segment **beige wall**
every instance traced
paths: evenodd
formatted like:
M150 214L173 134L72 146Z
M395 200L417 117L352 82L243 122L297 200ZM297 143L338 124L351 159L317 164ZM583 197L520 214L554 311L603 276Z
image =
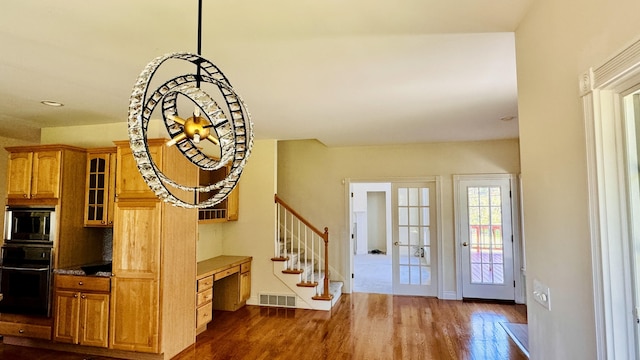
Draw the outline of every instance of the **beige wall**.
M520 139L522 167L526 247L527 275L530 290L532 279L538 279L550 287L551 312L534 303L529 290L529 342L532 359L595 359L595 328L591 257L587 205L587 178L584 123L578 88L578 76L592 66L598 65L640 37L638 18L640 3L636 0L592 1L563 0L536 0L516 33L516 44L519 102Z
M331 263L339 274L333 274L332 278L347 277L349 227L347 223L346 186L345 178L351 181L392 180L396 178L442 176L442 201L444 268L444 292L456 292L453 211L453 174L519 173L519 145L517 140L387 146L328 148L314 140L297 141L279 141L278 146L278 195L319 228L328 227L330 235L330 257L339 261Z

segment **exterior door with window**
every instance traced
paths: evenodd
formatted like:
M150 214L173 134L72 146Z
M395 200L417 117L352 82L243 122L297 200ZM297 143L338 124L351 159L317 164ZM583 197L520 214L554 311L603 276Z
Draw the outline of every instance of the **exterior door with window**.
M515 300L513 240L511 190L509 174L502 178L487 179L468 177L456 177L457 186L459 246L462 262L462 298L475 298L505 300Z
M400 295L412 295L437 296L437 239L436 218L437 210L435 197L436 193L436 182L419 182L417 183L392 183L392 196L393 212L392 216L393 236L392 257L393 293Z

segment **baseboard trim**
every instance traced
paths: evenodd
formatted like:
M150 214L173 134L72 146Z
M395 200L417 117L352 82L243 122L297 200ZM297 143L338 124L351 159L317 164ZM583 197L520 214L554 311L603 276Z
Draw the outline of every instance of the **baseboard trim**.
M446 300L458 300L456 291L444 291L441 299Z

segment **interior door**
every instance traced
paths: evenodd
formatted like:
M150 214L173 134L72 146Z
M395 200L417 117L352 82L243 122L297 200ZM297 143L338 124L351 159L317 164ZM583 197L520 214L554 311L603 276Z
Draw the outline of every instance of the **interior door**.
M392 258L393 286L393 293L400 295L412 295L437 296L437 239L436 218L437 210L435 198L436 194L435 182L420 182L416 183L392 183L392 196L393 212L392 217L393 235Z
M510 179L507 174L504 178L481 179L467 178L458 181L457 192L458 205L459 237L458 245L461 252L462 264L462 298L475 298L505 300L515 300L512 212Z

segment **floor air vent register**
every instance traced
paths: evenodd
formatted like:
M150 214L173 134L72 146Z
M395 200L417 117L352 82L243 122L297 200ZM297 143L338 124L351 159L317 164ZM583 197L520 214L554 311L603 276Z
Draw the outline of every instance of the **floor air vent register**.
M259 305L264 306L295 308L296 306L296 296L292 295L288 295L266 294L263 293L259 295Z

